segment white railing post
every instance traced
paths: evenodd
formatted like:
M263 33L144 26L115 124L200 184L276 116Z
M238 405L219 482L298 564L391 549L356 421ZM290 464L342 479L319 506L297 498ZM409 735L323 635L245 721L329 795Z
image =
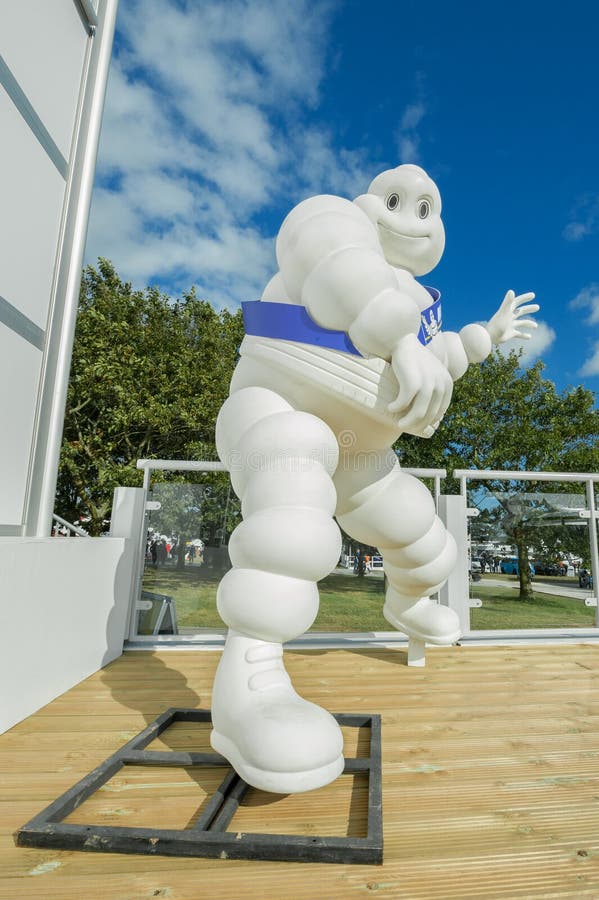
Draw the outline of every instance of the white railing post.
M441 588L439 593L441 604L448 606L456 612L459 618L462 633L467 634L470 630L470 608L468 566L468 538L466 497L459 493L458 495L441 495L439 499L439 515L445 526L456 542L457 548L457 559L456 564L447 581Z
M130 639L135 629L136 621L137 602L140 596L141 582L143 571L145 544L145 516L146 492L145 488L123 487L117 487L114 492L110 531L110 537L121 537L127 539L127 551L130 558L129 603L128 630Z
M586 483L586 493L589 516L588 522L591 559L591 570L593 582L593 594L595 598L599 598L598 588L599 566L599 554L597 532L597 512L595 504L594 487L594 482L590 478ZM595 615L595 623L599 626L599 599L597 599L597 603Z

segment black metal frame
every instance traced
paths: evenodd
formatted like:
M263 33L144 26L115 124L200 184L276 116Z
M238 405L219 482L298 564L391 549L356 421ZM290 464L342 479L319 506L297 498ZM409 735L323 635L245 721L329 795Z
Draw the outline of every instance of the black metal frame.
M381 716L362 714L339 714L334 717L343 727L370 727L370 752L368 757L345 759L344 773L368 773L368 813L366 837L339 837L230 832L226 830L249 786L234 771L223 757L215 753L149 751L144 749L175 721L211 722L210 710L170 708L135 737L20 829L14 837L18 846L106 852L195 857L368 864L381 864L383 856L381 760ZM192 827L184 830L67 824L62 821L125 765L229 767L229 772Z

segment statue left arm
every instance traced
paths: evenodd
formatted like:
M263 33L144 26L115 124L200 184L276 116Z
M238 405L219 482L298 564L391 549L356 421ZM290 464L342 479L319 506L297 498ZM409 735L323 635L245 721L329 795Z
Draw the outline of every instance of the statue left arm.
M451 332L443 332L435 337L431 348L436 355L442 353L445 357L444 361L453 380L457 380L464 374L471 363L481 363L490 353L493 345L497 345L513 338L530 339L532 330L538 328L534 319L522 317L531 315L539 310L539 304L529 302L535 299L534 293L527 293L516 296L513 290L508 290L498 310L486 325L471 323L462 328L459 333Z

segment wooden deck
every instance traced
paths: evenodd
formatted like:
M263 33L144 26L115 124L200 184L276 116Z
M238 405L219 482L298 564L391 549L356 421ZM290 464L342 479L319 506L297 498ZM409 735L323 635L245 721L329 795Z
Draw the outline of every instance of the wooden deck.
M365 897L435 900L482 898L599 898L599 649L585 644L544 647L458 647L428 651L426 669L407 668L404 650L288 652L287 665L301 694L337 712L380 712L383 719L383 786L385 857L383 866L276 863L117 855L15 848L12 835L15 830L170 706L210 707L210 689L218 653L190 651L130 652L0 738L0 898L46 900L174 900L264 898L296 900ZM195 816L211 785L209 776L192 769L128 769L68 819L99 824L186 826ZM366 796L361 783L346 784L347 776L320 792L283 798L251 792L233 821L236 829L335 834L363 834ZM160 743L169 749L201 749L208 736L181 722Z

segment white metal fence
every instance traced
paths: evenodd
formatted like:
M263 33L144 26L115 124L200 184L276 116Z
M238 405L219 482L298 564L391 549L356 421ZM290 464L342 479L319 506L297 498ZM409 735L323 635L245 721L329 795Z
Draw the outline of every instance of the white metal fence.
M587 509L585 517L589 527L590 557L594 586L599 575L599 554L597 546L597 513L595 504L594 487L599 480L599 474L502 471L457 470L452 474L460 483L460 495L441 495L441 482L448 477L444 469L406 468L407 472L430 481L439 513L456 538L459 552L458 566L440 595L440 601L454 609L459 614L465 641L476 636L477 640L541 638L553 635L571 639L577 635L581 637L599 637L599 629L595 635L595 629L544 629L526 632L522 630L479 631L470 635L470 608L481 604L468 596L468 553L467 518L469 513L467 495L469 483L486 481L519 482L577 482L585 485ZM143 485L146 499L136 538L138 549L137 575L132 603L134 611L141 598L148 529L148 518L154 505L149 498L153 472L175 472L204 473L227 472L223 463L212 461L139 460L136 466L144 472ZM405 642L406 638L395 632L382 631L362 633L312 633L293 643L310 644L384 643ZM195 642L211 645L223 639L225 627L205 630L194 635L153 637L146 639L136 633L136 616L132 614L129 638L133 641L169 643L174 641ZM596 605L594 598L588 605Z

